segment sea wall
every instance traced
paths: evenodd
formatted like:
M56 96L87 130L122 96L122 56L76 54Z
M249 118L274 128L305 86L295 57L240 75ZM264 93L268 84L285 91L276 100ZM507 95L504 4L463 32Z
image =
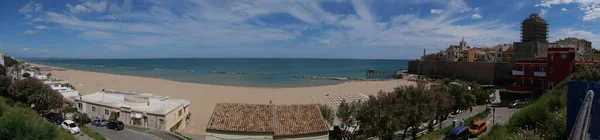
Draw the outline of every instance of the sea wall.
M408 73L423 75L432 75L437 76L452 77L463 80L468 81L474 81L482 84L503 85L507 85L513 82L511 77L512 77L511 71L509 63L501 63L479 62L463 62L441 61L409 61L408 69Z

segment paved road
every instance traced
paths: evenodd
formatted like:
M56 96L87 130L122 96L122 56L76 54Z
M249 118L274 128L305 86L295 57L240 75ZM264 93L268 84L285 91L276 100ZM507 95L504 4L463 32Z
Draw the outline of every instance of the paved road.
M518 109L513 108L509 108L505 106L494 106L495 110L493 113L488 116L486 121L489 125L488 126L488 131L487 131L480 135L485 135L490 131L493 124L500 124L505 125L509 122L510 118ZM496 98L497 100L492 103L496 104L501 104L499 98ZM499 93L497 91L496 93L496 97L499 97ZM474 140L478 138L470 138L470 140Z
M153 135L152 135L136 131L127 129L124 129L120 131L117 131L109 129L102 127L98 127L88 124L85 125L85 126L99 133L104 136L108 139L113 140L163 140Z

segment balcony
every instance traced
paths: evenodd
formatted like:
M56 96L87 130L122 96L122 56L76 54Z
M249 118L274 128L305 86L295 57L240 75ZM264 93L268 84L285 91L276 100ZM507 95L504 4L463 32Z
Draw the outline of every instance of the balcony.
M534 72L534 76L539 77L546 77L546 72Z
M512 72L513 75L522 75L520 76L524 75L524 71L520 71L514 70Z

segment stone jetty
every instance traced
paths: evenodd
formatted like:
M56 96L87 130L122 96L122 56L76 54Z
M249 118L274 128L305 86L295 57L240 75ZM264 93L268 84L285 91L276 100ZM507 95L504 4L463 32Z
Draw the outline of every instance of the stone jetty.
M295 78L310 79L327 80L331 80L348 81L387 81L391 79L373 79L361 78L357 78L349 77L351 78L341 77L331 77L313 76L295 76Z
M268 73L259 73L243 72L234 72L218 71L211 71L211 73L218 74L232 74L247 75L271 75Z

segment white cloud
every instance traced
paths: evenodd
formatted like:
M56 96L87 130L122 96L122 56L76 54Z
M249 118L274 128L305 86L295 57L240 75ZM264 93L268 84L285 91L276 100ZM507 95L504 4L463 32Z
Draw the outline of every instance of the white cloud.
M480 14L479 9L479 7L478 7L473 10L474 12L474 14L470 17L473 19L480 19L484 17Z
M540 14L540 17L545 17L547 10L548 9L541 9L540 12L539 16Z
M563 12L567 12L568 10L565 8L564 8L559 9Z
M91 20L87 18L80 18L78 14L47 12L43 15L35 17L34 23L48 23L57 29L62 29L77 33L77 37L88 40L98 40L105 44L107 49L115 50L137 46L250 46L260 46L264 43L291 41L303 36L303 30L314 30L319 31L314 35L308 36L310 43L324 46L397 47L419 47L444 48L451 44L457 44L461 37L465 37L469 42L471 46L484 45L492 45L517 41L519 33L515 24L508 24L498 21L477 21L470 25L466 25L459 21L473 18L472 14L460 13L468 11L479 13L479 8L470 8L464 1L458 0L442 1L440 16L430 17L420 17L410 14L393 16L390 21L384 22L376 20L377 15L372 11L373 7L369 2L361 1L351 1L356 14L333 14L321 8L318 1L226 1L216 4L205 1L194 1L190 4L186 3L189 8L181 8L175 13L172 7L185 7L177 5L171 7L163 5L148 4L147 11L132 10L131 3L126 1L122 4L110 3L105 11L109 15L102 15L106 19L114 19L110 21L102 20ZM296 18L300 21L283 26L261 25L248 24L248 21L273 13L286 14ZM88 10L94 9L81 3ZM116 20L129 17L128 21Z
M472 19L479 19L484 18L478 13L476 13L472 15Z
M97 12L102 13L106 11L108 3L106 2L108 1L102 1L95 3L90 1L86 1L86 2L79 4L77 4L74 6L70 4L66 4L66 6L65 6L70 12L75 13L84 13Z
M39 30L42 30L47 28L47 26L43 25L36 25L38 26L35 26L33 27Z
M50 50L41 49L31 48L24 48L20 49L20 51L33 53L38 52L42 52L42 53L46 52L50 52Z
M23 7L17 11L22 14L26 14L35 12L39 12L42 8L42 5L40 3L30 2L26 4Z
M578 6L579 10L584 12L583 21L591 21L600 18L600 1L598 0L542 0L542 3L534 5L537 7L545 7L549 8L553 5L569 4L574 3L578 4Z
M34 35L39 33L39 30L27 30L22 33L19 35Z
M441 9L431 9L430 12L432 14L440 14L444 11Z

